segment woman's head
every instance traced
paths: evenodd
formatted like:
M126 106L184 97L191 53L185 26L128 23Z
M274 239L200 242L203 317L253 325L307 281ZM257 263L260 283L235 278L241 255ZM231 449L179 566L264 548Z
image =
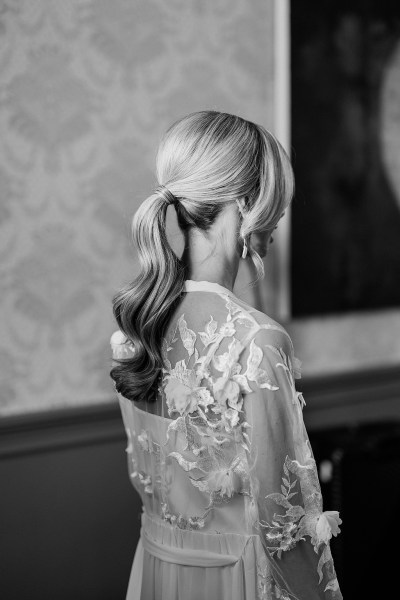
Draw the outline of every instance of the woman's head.
M176 199L175 205L179 225L184 233L196 230L207 233L228 204L238 203L242 215L237 233L238 239L250 239L251 234L261 235L274 229L292 198L294 185L292 169L287 155L275 137L264 128L234 115L212 111L201 111L189 115L172 124L162 139L158 150L156 167L158 183L166 188ZM133 218L132 235L138 250L141 271L134 281L116 294L113 300L114 315L121 330L132 343L136 350L133 358L112 369L110 375L116 382L117 389L127 398L153 400L156 393L156 385L163 366L161 350L161 343L169 318L181 296L186 275L186 266L170 247L165 231L167 203L165 194L156 191L140 205ZM264 276L263 262L259 254L248 243L249 255L255 266L259 278Z
M263 127L234 115L213 111L202 111L188 115L175 123L169 128L161 141L157 156L157 176L159 183L167 187L178 200L177 207L183 207L188 219L181 218L179 223L184 229L193 225L205 230L227 202L233 202L240 198L246 199L246 213L240 235L247 236L253 232L273 229L291 200L293 193L293 175L289 159L276 138Z

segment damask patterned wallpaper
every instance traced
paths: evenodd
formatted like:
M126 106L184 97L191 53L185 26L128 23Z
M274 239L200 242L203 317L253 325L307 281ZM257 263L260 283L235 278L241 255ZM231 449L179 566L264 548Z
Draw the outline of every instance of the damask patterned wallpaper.
M0 410L3 415L37 411L53 407L115 401L109 373L111 367L109 339L115 328L110 302L115 290L135 276L136 262L130 239L130 222L135 209L156 185L154 172L156 148L161 135L171 122L188 112L208 108L237 113L274 129L273 0L112 0L0 0L0 125L0 270Z

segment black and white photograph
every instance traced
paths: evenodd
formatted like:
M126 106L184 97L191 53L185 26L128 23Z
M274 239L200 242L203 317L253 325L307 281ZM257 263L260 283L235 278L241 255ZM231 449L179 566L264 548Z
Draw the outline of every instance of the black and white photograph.
M0 600L377 600L396 597L400 499L400 2L391 0L0 0L0 514Z

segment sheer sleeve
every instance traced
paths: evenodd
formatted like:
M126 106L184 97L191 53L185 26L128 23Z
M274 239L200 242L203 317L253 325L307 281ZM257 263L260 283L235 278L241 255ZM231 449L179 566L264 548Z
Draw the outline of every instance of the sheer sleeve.
M341 522L338 511L324 511L316 464L304 424L302 410L305 403L301 393L296 391L294 379L299 376L300 361L294 357L292 344L288 335L276 330L260 329L247 346L247 378L252 391L244 396L244 417L248 424L248 438L250 469L252 523L259 533L267 558L268 569L273 575L271 583L277 598L299 600L342 600L342 595L339 588L330 549L330 537L340 532L339 526Z

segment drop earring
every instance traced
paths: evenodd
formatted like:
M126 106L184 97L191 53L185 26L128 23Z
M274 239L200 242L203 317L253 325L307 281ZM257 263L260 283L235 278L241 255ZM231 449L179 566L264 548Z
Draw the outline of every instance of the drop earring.
M245 259L247 255L248 250L246 237L244 235L243 237L243 245L242 258ZM244 218L244 214L242 209L238 201L239 200L236 200L240 214L241 214L242 218Z
M245 259L247 255L248 250L246 238L244 236L243 238L243 247L242 258Z

